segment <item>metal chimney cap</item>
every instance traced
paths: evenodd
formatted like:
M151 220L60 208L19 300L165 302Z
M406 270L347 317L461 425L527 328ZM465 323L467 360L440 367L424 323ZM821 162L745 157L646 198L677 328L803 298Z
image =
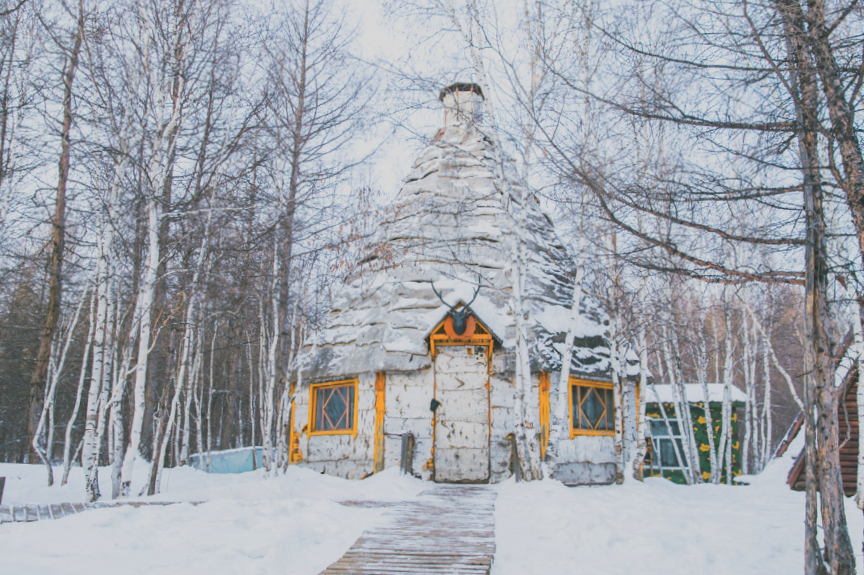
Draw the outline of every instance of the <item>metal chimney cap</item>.
M485 98L479 85L475 83L468 83L458 82L449 85L441 90L439 94L439 101L443 101L444 97L448 94L455 92L472 92L485 100Z

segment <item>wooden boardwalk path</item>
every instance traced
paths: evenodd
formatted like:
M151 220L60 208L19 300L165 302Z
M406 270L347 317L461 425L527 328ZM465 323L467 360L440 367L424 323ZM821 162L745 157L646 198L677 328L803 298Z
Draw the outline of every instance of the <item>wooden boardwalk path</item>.
M489 575L495 551L494 526L494 504L497 493L487 486L451 485L439 485L420 494L417 500L394 505L385 515L390 521L366 531L342 557L321 573L321 575L372 574L386 575L419 574Z
M109 502L81 503L65 503L42 505L32 504L21 506L10 506L0 505L0 524L29 522L52 519L59 519L89 510L125 506L137 507L146 506L161 506L174 504L177 502L138 502L134 501L122 502ZM199 502L190 502L195 506Z

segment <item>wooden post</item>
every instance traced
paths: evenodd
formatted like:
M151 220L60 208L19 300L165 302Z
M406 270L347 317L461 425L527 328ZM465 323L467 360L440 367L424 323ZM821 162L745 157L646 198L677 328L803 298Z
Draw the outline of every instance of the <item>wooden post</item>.
M386 411L385 394L386 377L384 372L377 372L375 382L376 398L375 407L376 413L374 439L374 472L376 473L384 470L384 420Z
M517 483L522 481L522 470L520 465L515 435L511 433L506 437L510 440L511 446L511 471L514 476Z
M0 477L0 504L2 504L3 491L4 491L6 477Z
M402 437L400 463L400 473L402 474L413 475L413 455L415 440L413 433L409 432L403 432Z
M548 444L550 432L550 377L548 372L541 372L539 375L539 404L540 426L540 439L541 461L545 461L546 452Z

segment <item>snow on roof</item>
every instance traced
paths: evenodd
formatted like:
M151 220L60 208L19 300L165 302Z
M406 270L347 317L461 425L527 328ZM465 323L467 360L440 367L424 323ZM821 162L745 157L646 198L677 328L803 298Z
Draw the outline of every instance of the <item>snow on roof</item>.
M369 258L336 290L325 330L316 335L315 353L304 362L303 379L308 380L372 371L408 371L428 367L431 361L426 337L444 317L449 309L433 292L432 283L450 307L469 302L480 284L481 288L470 309L501 340L502 352L511 353L515 347L515 323L510 304L512 285L510 277L511 247L509 217L492 169L494 160L489 141L470 126L452 125L440 130L429 146L420 153L404 185L375 234L372 245L384 245L393 257L389 260ZM528 260L525 296L532 371L559 371L572 300L574 265L535 199L528 205L526 237ZM608 378L611 365L608 335L609 316L596 298L583 294L580 301L580 318L571 367L572 374ZM638 357L628 353L626 364L629 377L638 374ZM518 207L519 187L513 183L517 197L512 199ZM311 339L304 348L309 352L313 348Z
M646 389L646 403L657 403L659 395L659 401L666 403L674 402L674 397L671 384L656 384ZM704 401L704 397L702 384L696 383L685 383L684 386L687 401L691 403L700 403ZM708 383L708 388L709 402L715 402L722 403L724 394L724 383ZM736 385L730 386L731 392L731 400L734 402L746 402L746 396ZM656 388L656 394L651 390Z

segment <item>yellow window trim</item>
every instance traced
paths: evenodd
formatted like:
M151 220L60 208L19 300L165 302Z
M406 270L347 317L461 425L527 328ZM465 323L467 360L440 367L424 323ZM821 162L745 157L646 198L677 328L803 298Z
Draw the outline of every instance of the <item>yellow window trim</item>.
M310 384L309 393L310 400L309 403L309 436L328 435L352 435L356 436L358 408L358 378L351 379ZM315 428L317 423L315 420L317 390L333 387L340 387L353 384L354 390L354 401L353 426L347 429L316 431Z
M580 379L575 377L570 377L568 387L568 407L570 415L570 440L578 436L615 436L615 430L592 430L574 429L573 424L573 411L572 390L574 385L585 387L592 387L612 390L614 385L610 382L606 382Z

